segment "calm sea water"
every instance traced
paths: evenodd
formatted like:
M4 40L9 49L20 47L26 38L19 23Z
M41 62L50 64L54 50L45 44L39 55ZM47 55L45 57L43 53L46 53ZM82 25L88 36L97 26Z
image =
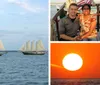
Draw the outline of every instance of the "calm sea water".
M100 85L100 79L58 79L55 78L51 79L51 85Z
M48 85L48 54L42 55L23 55L22 53L18 52L8 52L8 53L1 56L0 57L0 85Z

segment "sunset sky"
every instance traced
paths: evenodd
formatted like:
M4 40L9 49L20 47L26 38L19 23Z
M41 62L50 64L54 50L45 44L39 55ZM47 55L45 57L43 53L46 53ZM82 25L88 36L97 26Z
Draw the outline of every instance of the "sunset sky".
M100 78L100 44L98 43L92 44L94 43L76 43L78 44L72 43L66 43L60 44L62 43L55 43L57 44L52 43L51 46L51 78ZM83 60L83 64L82 68L76 71L69 71L64 68L62 64L62 61L65 55L69 54L67 53L76 53L80 55L81 56Z

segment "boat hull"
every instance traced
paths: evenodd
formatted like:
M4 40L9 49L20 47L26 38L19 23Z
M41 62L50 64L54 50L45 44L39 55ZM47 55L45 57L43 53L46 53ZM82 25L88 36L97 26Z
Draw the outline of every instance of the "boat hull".
M45 53L45 51L41 51L43 52L39 51L38 50L37 55L44 55Z
M1 57L3 54L0 54Z
M30 52L24 51L25 52L21 52L25 55L44 55L46 53L44 52L32 52L34 51Z
M6 52L0 52L0 56L3 56L1 55L8 53Z
M25 52L27 51L21 53L25 54L23 55L36 55L36 52Z

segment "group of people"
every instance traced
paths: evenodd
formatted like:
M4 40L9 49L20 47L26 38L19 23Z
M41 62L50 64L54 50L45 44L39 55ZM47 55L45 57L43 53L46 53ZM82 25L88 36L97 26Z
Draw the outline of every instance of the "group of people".
M59 21L59 27L60 41L97 41L97 32L96 27L97 21L96 16L97 18L96 14L90 14L91 10L91 6L88 4L84 4L82 7L82 13L80 14L77 13L78 9L78 8L77 4L73 3L71 4L70 5L68 11L68 15L63 18Z

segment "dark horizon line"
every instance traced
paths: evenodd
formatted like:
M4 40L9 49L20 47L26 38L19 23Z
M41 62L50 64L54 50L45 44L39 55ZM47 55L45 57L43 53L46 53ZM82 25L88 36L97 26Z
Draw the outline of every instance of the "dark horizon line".
M100 79L100 78L50 78L53 79Z
M3 50L1 51L0 52L23 52L19 50ZM45 51L48 52L48 50Z

